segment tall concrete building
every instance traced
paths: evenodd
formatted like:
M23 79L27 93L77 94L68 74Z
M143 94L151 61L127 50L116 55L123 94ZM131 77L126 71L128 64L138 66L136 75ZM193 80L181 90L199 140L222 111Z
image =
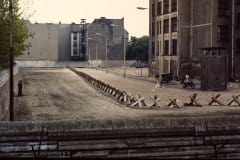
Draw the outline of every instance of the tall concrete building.
M190 62L191 60L196 61L200 61L202 52L199 48L210 47L223 47L227 49L229 64L229 77L234 78L240 78L240 67L237 65L240 59L239 48L240 41L239 37L240 29L239 11L240 4L239 0L150 0L150 47L149 58L151 63L152 62L156 61L161 73L170 73L174 78L179 77L179 73L181 73L181 65Z

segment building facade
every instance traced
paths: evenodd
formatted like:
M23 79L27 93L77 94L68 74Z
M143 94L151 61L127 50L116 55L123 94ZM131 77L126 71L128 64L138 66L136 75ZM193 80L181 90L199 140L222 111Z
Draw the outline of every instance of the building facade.
M16 58L17 61L53 61L57 62L70 61L82 61L95 60L96 56L95 55L97 52L97 60L106 60L106 46L108 50L108 60L123 60L123 49L124 45L123 37L128 37L128 34L124 28L124 19L107 19L103 17L99 19L95 19L92 23L87 23L83 19L80 24L73 23L71 24L66 24L58 23L60 24L46 23L32 23L28 22L27 26L30 32L34 34L33 38L28 38L32 45L31 48L22 55ZM97 36L96 33L103 35L101 36ZM106 45L106 40L108 44Z
M150 62L156 62L160 69L157 71L160 73L171 73L173 78L177 78L181 72L181 65L193 61L197 62L200 61L202 53L201 48L210 47L223 47L227 49L229 64L229 77L234 78L239 77L239 65L237 65L239 59L238 42L239 31L238 27L239 23L239 0L163 0L150 0L150 49L149 56Z
M89 58L94 59L98 58L96 59L105 60L106 58L106 50L107 52L107 59L112 60L123 60L124 52L124 42L125 38L126 38L128 42L128 34L125 29L124 26L124 18L120 19L107 19L104 17L100 17L102 18L96 19L89 25L88 30L88 34L89 54ZM125 44L127 44L126 41ZM97 48L97 53L96 50ZM97 56L96 53L98 54Z

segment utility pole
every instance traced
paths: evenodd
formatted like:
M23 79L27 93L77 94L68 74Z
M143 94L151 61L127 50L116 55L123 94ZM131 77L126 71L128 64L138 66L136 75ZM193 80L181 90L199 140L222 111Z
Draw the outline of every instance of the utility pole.
M108 67L107 69L108 65L108 41L106 37L105 38L106 51L105 55L106 53L105 58L106 58L105 62L106 74L108 73Z
M97 63L98 59L98 45L96 41L96 51L95 49L96 53L96 59L95 57L96 63L95 62L96 65L96 69L98 69L98 61Z
M124 59L124 77L126 77L126 50L125 39L125 35L123 35L122 39L123 37L123 45Z
M14 91L13 74L13 64L14 58L13 54L14 56L13 39L13 5L12 0L9 0L9 24L10 32L9 36L10 40L9 43L10 41L9 54L9 75L10 79L9 83L10 95L10 101L9 105L10 117L10 121L14 121L14 94L13 89Z

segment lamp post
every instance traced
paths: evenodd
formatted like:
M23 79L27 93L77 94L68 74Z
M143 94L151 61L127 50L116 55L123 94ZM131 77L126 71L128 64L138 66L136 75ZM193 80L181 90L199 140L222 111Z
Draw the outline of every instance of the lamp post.
M126 77L126 46L125 41L127 38L126 39L125 35L122 36L123 41L123 45L124 59L124 77Z
M10 117L10 121L14 121L14 94L13 89L14 91L13 74L13 64L14 58L13 54L14 56L13 39L13 4L12 0L9 0L9 29L10 29L9 40L10 45L9 47L10 51L9 56L9 73L10 81L9 85L10 93L10 101L9 105Z
M88 43L88 59L90 67L91 68L92 68L91 61L91 57L90 50L91 52L90 48L91 49L89 41L94 41L94 39L89 37L87 40L88 40L87 45Z
M95 56L96 54L95 62L96 60L96 69L98 69L98 61L97 63L98 57L98 45L96 41L96 51L95 49L96 53Z

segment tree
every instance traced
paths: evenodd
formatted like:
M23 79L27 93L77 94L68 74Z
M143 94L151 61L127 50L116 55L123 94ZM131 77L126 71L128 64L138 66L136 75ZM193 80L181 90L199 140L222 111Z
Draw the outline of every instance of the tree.
M127 48L127 54L126 52L127 59L132 60L142 61L147 62L148 60L148 44L149 40L148 36L144 36L139 38L133 37L131 37L131 40Z
M31 44L26 40L33 35L32 34L31 32L30 34L27 28L27 21L22 18L23 13L20 11L19 0L13 0L13 15L14 19L13 20L13 24L14 30L13 37L14 55L15 57L20 55L24 53L23 52L31 47ZM9 54L9 17L8 4L8 0L0 0L0 56L1 60L0 63L0 67L5 67L9 64L7 58Z

